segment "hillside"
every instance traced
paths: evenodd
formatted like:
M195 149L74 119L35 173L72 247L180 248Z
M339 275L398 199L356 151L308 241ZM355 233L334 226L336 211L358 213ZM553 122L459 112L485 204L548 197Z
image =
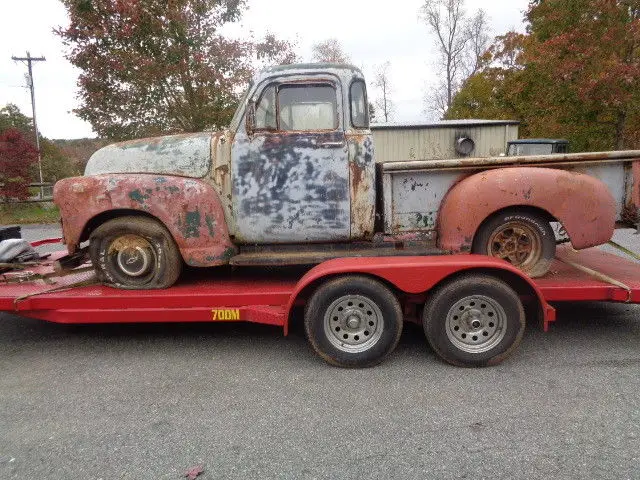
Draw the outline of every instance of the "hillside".
M81 139L54 139L52 141L60 150L64 156L70 160L79 171L83 171L86 164L91 155L96 151L111 142L108 140L96 138L85 138Z

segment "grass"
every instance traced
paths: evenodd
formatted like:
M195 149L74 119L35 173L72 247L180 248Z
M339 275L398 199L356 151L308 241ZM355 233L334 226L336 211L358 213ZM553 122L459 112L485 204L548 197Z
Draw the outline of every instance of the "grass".
M0 205L0 225L28 224L45 223L54 223L58 222L60 218L58 209L53 203L47 202L41 203L5 204Z

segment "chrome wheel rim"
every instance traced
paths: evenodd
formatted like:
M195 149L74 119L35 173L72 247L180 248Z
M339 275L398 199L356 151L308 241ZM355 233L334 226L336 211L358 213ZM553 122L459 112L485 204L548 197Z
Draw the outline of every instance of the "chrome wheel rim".
M377 304L366 297L358 295L346 295L337 299L328 307L324 316L324 329L326 337L332 345L343 352L356 353L365 351L373 347L379 340L383 332L384 324L382 313Z
M488 255L503 259L514 265L525 269L530 266L537 264L540 259L542 247L541 240L539 236L535 230L526 224L518 222L510 222L501 226L493 232L488 241L487 246Z
M490 350L500 343L506 334L507 316L502 306L492 298L480 295L473 295L462 298L450 308L446 318L446 331L449 341L459 350L469 353L482 353Z
M117 267L126 275L132 277L140 277L146 275L153 269L156 258L152 245L145 239L137 235L124 235L115 239L110 245L108 251L109 255L113 255Z

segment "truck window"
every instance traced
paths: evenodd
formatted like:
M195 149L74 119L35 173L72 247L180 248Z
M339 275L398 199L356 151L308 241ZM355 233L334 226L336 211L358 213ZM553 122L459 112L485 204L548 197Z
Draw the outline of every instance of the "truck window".
M335 88L329 85L314 85L305 84L301 85L284 85L279 88L278 96L279 104L279 124L280 130L290 131L299 130L332 130L338 128L337 113L337 100Z
M277 130L276 109L276 88L274 84L265 89L256 107L255 118L255 129L264 129Z
M351 114L351 118L352 126L356 128L368 128L367 102L366 101L366 89L364 81L360 80L355 80L351 85L350 92Z

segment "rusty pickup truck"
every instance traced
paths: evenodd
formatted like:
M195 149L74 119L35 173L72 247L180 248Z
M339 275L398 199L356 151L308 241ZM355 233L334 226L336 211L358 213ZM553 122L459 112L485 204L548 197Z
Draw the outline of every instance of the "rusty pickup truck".
M561 222L576 250L608 242L616 225L637 225L640 202L640 151L511 157L473 158L474 139L458 138L456 148L461 156L447 160L404 160L376 163L368 115L366 85L361 71L349 65L309 64L274 67L258 74L246 92L227 130L177 135L117 143L98 150L88 162L84 176L62 180L55 185L54 198L61 212L64 239L69 253L64 266L91 259L101 279L123 289L167 288L177 280L184 265L196 267L315 264L334 257L413 256L468 252L504 258L533 277L545 275L555 254L556 241L549 222Z

